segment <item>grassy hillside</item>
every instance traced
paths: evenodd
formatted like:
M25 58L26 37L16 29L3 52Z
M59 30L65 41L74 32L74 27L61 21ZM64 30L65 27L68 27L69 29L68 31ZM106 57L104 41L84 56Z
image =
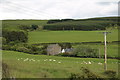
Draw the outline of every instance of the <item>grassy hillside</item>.
M4 20L3 19L2 24L3 29L7 29L5 28L10 29L19 29L18 26L21 25L34 25L32 24L42 26L46 24L47 22L47 20Z
M2 20L2 25L3 29L7 28L8 29L19 29L18 26L21 25L31 25L35 24L33 25L45 26L47 24L47 25L50 26L62 26L66 25L70 27L71 25L73 27L77 25L79 26L83 26L87 27L85 26L90 27L91 25L91 27L95 26L99 28L99 27L103 26L103 27L107 26L111 24L117 24L118 18L119 17L100 17L102 18L97 18L83 19L78 19L70 21L65 21L58 23L53 24L49 24L46 23L49 21L47 20ZM97 25L99 26L96 26Z
M108 27L110 27L116 25L116 24L119 25L118 22L118 17L102 17L104 18L100 17L102 18L97 18L83 19L78 19L74 20L70 19L69 21L69 19L55 20L49 20L48 23L50 24L46 24L44 27L44 29L49 30L86 30L84 31L91 30L104 30Z
M100 32L105 32L103 31L32 31L34 32L29 32L29 38L28 43L33 43L31 44L36 43L48 43L63 42L91 42L100 41L104 41L104 35ZM113 30L111 34L108 34L107 39L107 41L118 41L118 30Z
M34 55L26 54L21 52L7 51L3 51L3 62L8 64L10 72L11 75L16 78L46 78L44 77L51 78L65 78L69 77L71 73L81 73L80 69L82 68L80 67L86 67L90 69L90 70L96 74L98 74L103 77L106 78L104 77L108 77L103 74L104 68L104 60L102 59L83 58L77 58L61 57L52 56L40 55ZM118 70L118 60L112 59L108 59L108 70L113 70L117 72ZM91 64L87 64L90 62L91 62Z

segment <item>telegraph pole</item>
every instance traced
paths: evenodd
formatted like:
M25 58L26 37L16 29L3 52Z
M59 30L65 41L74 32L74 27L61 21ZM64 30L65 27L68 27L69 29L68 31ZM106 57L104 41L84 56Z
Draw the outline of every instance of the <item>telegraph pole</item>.
M106 38L106 34L108 33L104 32L104 45L105 43L104 49L104 53L105 57L104 62L104 69L107 70L107 49Z
M104 36L104 70L107 70L107 45L106 40L106 36L108 33L112 33L110 32L103 32Z

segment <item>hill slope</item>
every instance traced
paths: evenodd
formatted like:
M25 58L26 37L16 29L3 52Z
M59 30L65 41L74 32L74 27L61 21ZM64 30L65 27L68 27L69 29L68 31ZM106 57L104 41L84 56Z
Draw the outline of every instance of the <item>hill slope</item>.
M52 24L47 24L50 23L48 22L53 20L3 20L2 21L2 25L3 29L7 28L8 29L19 29L18 26L23 25L30 25L28 26L33 25L45 26L44 27L44 29L51 30L63 30L63 28L63 26L66 31L67 30L73 30L73 26L74 27L76 26L78 27L74 28L74 30L81 30L85 27L86 27L90 28L87 30L91 30L91 28L95 30L101 29L105 29L105 27L110 25L111 23L111 25L118 24L118 19L120 18L116 17L101 17L99 18L82 19L77 19L73 20L75 19L71 19L55 20L56 21ZM82 26L83 26L82 28L78 28ZM67 28L64 27L65 25Z
M118 22L118 17L107 17L103 18L98 18L84 19L75 19L77 20L70 19L56 20L50 20L49 19L48 24L47 23L44 27L44 29L49 30L88 30L86 31L91 30L104 30L108 27L114 26L115 25L119 25Z

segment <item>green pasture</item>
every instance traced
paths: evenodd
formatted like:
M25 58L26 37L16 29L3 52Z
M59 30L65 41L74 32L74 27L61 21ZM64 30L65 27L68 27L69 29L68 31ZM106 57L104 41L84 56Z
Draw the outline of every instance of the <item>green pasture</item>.
M4 20L3 19L2 24L3 29L19 29L18 26L21 25L29 25L27 26L33 25L37 25L42 26L46 24L47 22L47 20Z
M43 43L51 43L66 42L72 42L70 43L75 42L95 42L99 41L103 42L104 40L104 36L102 32L105 32L103 31L32 31L34 32L29 32L29 38L28 43L32 44ZM107 41L110 42L114 41L118 41L118 30L112 30L110 34L107 35Z
M103 59L91 58L78 58L62 57L53 56L41 55L34 55L26 54L21 52L9 51L3 51L3 57L2 55L3 62L7 64L9 67L10 72L11 76L15 77L16 78L46 78L44 77L51 78L65 78L69 77L71 73L81 73L80 69L82 68L80 67L85 67L89 69L93 72L97 74L102 75L100 76L104 78L107 76L103 75L104 67L104 61ZM108 70L113 70L117 72L118 72L118 62L119 64L118 60L114 59L108 59ZM87 64L90 62L91 62L91 64Z

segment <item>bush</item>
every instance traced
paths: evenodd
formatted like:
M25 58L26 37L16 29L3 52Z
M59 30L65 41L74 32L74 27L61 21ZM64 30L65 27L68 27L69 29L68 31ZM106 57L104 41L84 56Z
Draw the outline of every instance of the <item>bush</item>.
M72 73L69 78L71 79L69 80L85 80L83 79L87 80L86 79L90 80L88 79L95 80L103 80L99 78L101 77L100 76L95 74L88 69L83 67L81 68L82 72L81 74L76 74Z
M31 29L34 30L38 29L38 25L31 25Z
M8 43L12 41L26 42L28 41L28 36L27 32L20 30L21 31L13 30L3 30L3 36L6 40L7 44Z
M70 48L72 47L71 43L59 43L59 44L63 49Z
M98 57L98 50L96 49L94 49L88 46L77 46L73 51L73 55L78 56L91 57Z
M16 50L20 52L30 53L31 51L31 50L25 47L18 47Z
M6 63L2 63L2 77L5 78L10 78L10 71L8 65Z
M33 45L29 45L25 43L26 44L22 43L24 44L18 43L19 44L14 44L14 42L10 42L9 45L2 45L2 49L5 50L9 50L21 52L32 54L45 54L46 55L47 54L45 46L41 47L40 47Z
M25 31L31 30L31 27L28 25L21 25L18 27L22 30L26 30Z
M38 46L30 45L28 48L32 50L34 52L41 50L39 49L41 48L36 47Z
M40 49L38 46L32 45L25 44L21 45L21 46L17 48L17 52L18 51L31 54L45 54L45 51L42 46Z
M7 45L2 45L2 50L11 50L11 46Z
M116 74L116 71L110 70L108 70L103 73L109 77L114 78L115 78Z
M23 44L19 41L12 41L7 44L13 46L14 46L20 43Z
M18 27L22 30L28 31L32 31L38 29L38 25L30 25L32 26L26 25L21 25Z
M6 44L7 43L5 38L3 36L2 38L2 44Z

